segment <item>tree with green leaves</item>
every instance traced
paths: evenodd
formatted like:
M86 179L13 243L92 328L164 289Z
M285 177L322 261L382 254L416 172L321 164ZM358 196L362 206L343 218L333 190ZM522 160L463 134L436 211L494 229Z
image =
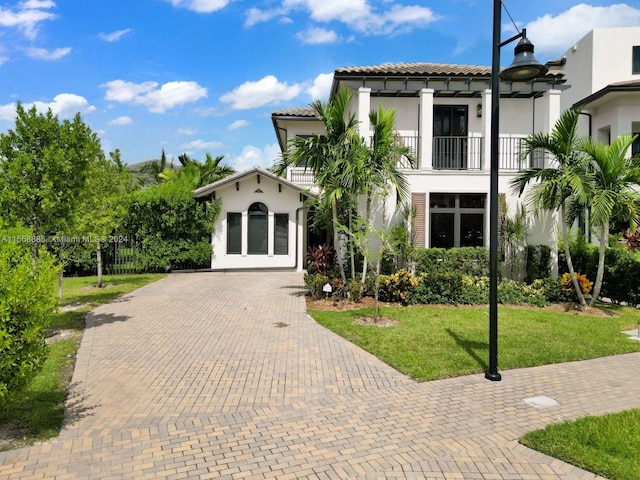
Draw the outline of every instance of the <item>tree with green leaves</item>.
M91 164L87 177L86 189L87 193L82 197L78 215L76 229L82 237L90 239L95 245L97 281L97 287L103 287L103 275L102 248L106 242L119 238L118 233L126 215L132 193L137 189L132 173L120 162L119 150L110 153L110 159L102 156Z
M562 113L551 133L539 133L533 134L524 139L523 158L543 152L551 157L548 165L543 168L529 168L522 171L511 181L512 190L522 196L529 185L530 187L526 196L526 205L536 211L544 210L550 212L560 211L562 237L568 269L580 304L585 307L586 303L575 273L570 252L568 226L574 219L572 205L583 205L587 204L586 182L584 164L584 154L580 150L581 139L578 135L578 125L579 111L569 109Z
M373 198L380 198L382 202L383 215L386 208L386 199L390 192L394 194L395 201L398 206L403 206L409 204L410 188L405 175L399 169L400 164L405 164L411 167L417 162L408 149L396 135L395 109L385 110L381 104L377 111L372 111L369 116L373 134L361 177L364 181L360 186L361 191L366 194L366 211L365 218L367 222L371 220L371 205ZM362 282L364 282L366 277L367 262L363 262Z
M15 129L0 135L0 206L3 216L10 224L31 227L33 238L31 252L34 262L37 257L39 240L64 232L78 204L78 198L83 194L89 166L102 155L99 139L83 121L78 113L73 120L60 121L50 110L44 114L38 112L34 106L27 110L18 102Z
M183 179L193 186L193 189L215 182L235 173L235 170L230 166L222 164L223 156L212 157L210 153L206 153L204 162L193 159L186 154L179 155L178 159L181 165L180 169L167 169L158 175L164 181L171 181L179 178Z
M599 256L598 267L590 305L593 306L598 299L602 286L604 271L605 256L611 221L614 217L624 221L640 223L640 194L637 189L640 185L640 156L629 156L629 151L636 137L629 135L623 135L618 137L609 145L587 139L580 143L580 150L586 154L589 162L585 165L588 182L586 188L588 192L586 205L590 208L590 224L597 231L599 246Z
M315 134L307 138L297 137L291 140L289 147L283 154L279 162L275 165L274 170L278 174L284 173L288 167L304 167L312 172L321 191L320 200L331 206L334 244L338 253L340 274L344 282L346 278L343 262L344 257L340 240L338 226L339 222L338 205L347 198L350 188L340 177L347 166L352 165L363 152L363 143L358 134L357 121L354 114L348 115L348 107L353 95L347 90L339 90L327 104L317 101L310 105L324 125L325 133Z

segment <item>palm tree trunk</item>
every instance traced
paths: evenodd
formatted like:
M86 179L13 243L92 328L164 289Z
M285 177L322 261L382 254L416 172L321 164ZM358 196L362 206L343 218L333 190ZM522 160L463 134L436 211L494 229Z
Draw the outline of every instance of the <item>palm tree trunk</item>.
M332 204L333 227L334 241L335 248L336 250L337 256L341 278L343 282L346 282L346 277L344 269L343 261L342 248L341 242L339 236L338 224L337 205L335 201Z
M584 307L586 305L586 301L582 292L576 276L572 262L570 250L568 230L566 219L566 205L563 200L561 207L561 211L562 219L561 218L564 251L567 264L580 305Z
M366 220L366 224L369 225L370 218L371 212L371 196L367 193L366 208L365 218ZM361 281L364 283L366 282L367 266L366 256L363 262L362 277Z
M350 234L349 239L350 262L351 270L351 279L354 280L356 279L355 265L355 261L354 244L352 236ZM353 233L353 208L350 206L348 215L349 223L349 231Z
M590 307L594 306L599 297L602 285L604 272L606 250L609 231L609 227L608 223L601 227L600 237L599 256L598 266L596 278L591 300L590 301Z
M381 255L378 254L376 264L375 282L374 293L374 323L377 323L379 318L379 297L380 281L381 259L382 261Z

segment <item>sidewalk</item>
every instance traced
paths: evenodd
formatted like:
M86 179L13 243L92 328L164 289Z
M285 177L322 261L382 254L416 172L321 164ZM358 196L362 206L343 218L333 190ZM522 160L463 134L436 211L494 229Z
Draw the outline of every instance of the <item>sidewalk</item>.
M523 447L516 442L522 434L552 422L640 406L640 353L593 360L501 372L502 382L488 382L481 374L418 384L314 322L305 314L304 291L301 273L229 273L175 274L93 311L78 356L68 408L68 423L58 439L52 442L0 454L0 479L276 478L449 479L594 479L591 474ZM546 395L560 404L538 409L523 400Z

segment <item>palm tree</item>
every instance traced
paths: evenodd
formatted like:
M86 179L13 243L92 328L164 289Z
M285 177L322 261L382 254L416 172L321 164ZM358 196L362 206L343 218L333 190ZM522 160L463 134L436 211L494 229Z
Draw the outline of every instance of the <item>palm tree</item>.
M409 166L415 165L415 158L411 156L409 148L399 141L395 132L395 109L385 110L381 105L377 111L371 111L369 117L373 132L371 144L368 150L368 155L361 174L360 193L367 194L365 220L369 222L371 218L371 202L374 196L380 196L383 200L383 215L385 208L385 200L391 190L395 195L396 203L400 205L408 203L410 189L405 176L398 168L399 161L406 160ZM366 279L367 263L363 263L362 282Z
M155 160L151 160L144 162L139 171L140 173L145 174L150 178L151 183L159 183L163 180L161 175L168 170L176 170L172 162L168 163L166 155L164 149L162 149L161 155L160 159ZM143 178L143 183L148 183L149 180L145 181Z
M572 202L586 203L584 168L584 155L579 150L580 140L577 131L579 112L571 109L564 111L556 123L552 132L547 134L539 133L531 135L524 140L523 156L533 155L541 151L545 152L553 157L551 164L544 168L531 168L521 171L511 182L512 191L517 192L521 197L529 183L535 182L527 195L526 204L535 210L560 211L563 244L569 272L581 306L585 306L586 302L577 280L570 253L568 227L569 219L568 210Z
M224 156L218 156L214 158L208 153L206 153L206 158L204 163L191 158L186 153L180 155L178 159L181 165L180 170L166 169L158 175L163 181L172 181L178 179L186 181L194 189L213 183L236 172L232 167L221 164Z
M347 192L339 178L345 166L350 165L361 153L362 143L358 137L357 122L354 113L347 117L348 107L353 95L347 90L339 90L327 104L317 101L310 104L324 125L325 133L321 135L316 134L307 138L297 137L291 140L289 148L274 167L274 171L278 174L284 173L289 166L304 167L312 172L321 191L321 197L331 206L333 221L333 232L335 247L338 254L341 279L346 280L339 237L338 220L338 204L346 197Z
M580 149L585 152L589 160L587 171L589 179L589 204L591 208L590 220L592 225L598 233L599 247L599 257L597 273L590 305L593 306L599 297L603 280L605 256L611 220L614 217L627 221L640 222L640 194L636 189L640 184L640 156L631 157L627 155L636 137L629 135L622 135L614 140L610 145L605 145L600 142L595 142L590 139L581 142Z

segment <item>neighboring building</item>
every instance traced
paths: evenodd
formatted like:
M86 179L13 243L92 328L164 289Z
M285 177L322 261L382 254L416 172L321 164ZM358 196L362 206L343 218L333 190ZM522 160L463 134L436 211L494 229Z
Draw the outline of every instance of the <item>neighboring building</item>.
M581 133L608 144L615 138L623 134L640 134L640 27L594 29L570 48L556 64L564 71L572 86L561 97L561 109L582 108L585 117L581 124ZM633 145L633 154L640 154L640 138Z

